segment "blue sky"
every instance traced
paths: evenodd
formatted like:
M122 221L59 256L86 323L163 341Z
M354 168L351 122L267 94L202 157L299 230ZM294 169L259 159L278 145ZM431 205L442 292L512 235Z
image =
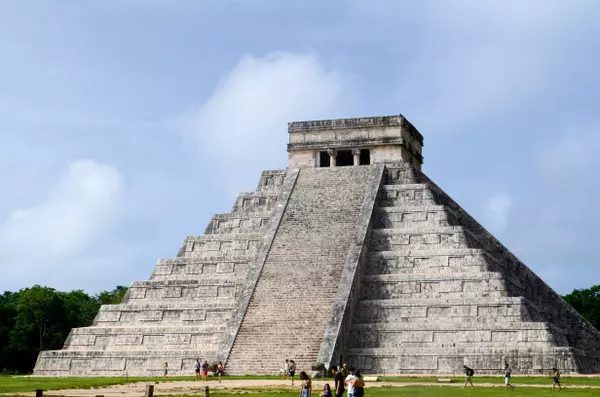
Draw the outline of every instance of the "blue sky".
M600 121L600 3L593 1L398 1L166 0L46 1L7 1L0 3L0 253L0 290L15 290L38 283L65 290L80 288L93 293L149 277L158 258L175 256L185 236L202 234L212 214L229 211L238 192L254 189L262 169L285 168L288 120L404 114L425 136L425 172L527 264L560 293L600 284L599 211Z

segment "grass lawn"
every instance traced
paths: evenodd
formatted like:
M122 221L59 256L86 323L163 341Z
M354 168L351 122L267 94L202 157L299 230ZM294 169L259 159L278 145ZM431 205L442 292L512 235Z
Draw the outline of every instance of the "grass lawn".
M512 384L545 385L552 385L553 379L552 377L521 377L513 375L511 382ZM580 377L561 377L561 383L568 386L569 384L576 385L589 385L600 386L600 378ZM443 377L379 377L379 381L394 382L433 382L437 382L437 379ZM476 385L477 382L481 383L504 384L504 377L496 377L474 376L473 379ZM464 383L464 377L455 377L455 383ZM598 396L600 397L600 390Z
M484 396L547 396L551 391L551 379L542 377L515 377L513 384L517 385L514 391L496 387L492 388L477 387L477 382L496 383L502 383L504 378L496 377L475 377L475 389L467 388L425 386L366 388L366 396L390 397L394 396L426 397L441 396L445 397ZM146 378L137 377L127 378L39 378L0 376L0 393L10 393L15 394L34 391L39 388L46 390L95 388L141 381L158 381L160 377ZM281 388L251 388L232 388L225 390L211 390L211 397L230 397L234 395L247 395L251 397L298 397L299 391ZM600 385L600 379L592 378L563 378L563 385L567 387L560 395L588 397L600 397L600 389L577 389L568 387L572 385ZM388 381L407 382L423 381L421 382L436 381L436 377L419 378L398 377L384 379ZM244 377L226 377L230 379L278 379L278 376L246 376ZM536 384L543 385L538 388L518 387L519 383ZM192 380L195 377L172 377L167 381ZM319 397L320 390L315 389L312 396ZM465 378L456 378L455 382L462 383Z
M386 387L370 389L365 389L365 397L374 396L383 397L471 397L520 396L554 396L555 394L551 392L550 388L523 388L512 390L506 390L503 388L484 388L464 389L453 387L430 387L420 386L418 387ZM280 389L235 389L224 391L211 391L211 397L230 397L234 395L245 395L249 397L299 397L299 391L292 391ZM566 388L558 396L587 397L596 397L600 396L600 390L588 389L570 389ZM313 390L313 397L319 397L319 392ZM347 397L347 393L343 395Z
M37 389L49 390L68 389L86 389L144 381L162 381L162 376L150 377L106 377L90 378L80 377L62 378L58 377L52 378L0 376L0 393L13 393L33 391ZM280 376L252 376L236 376L224 377L227 379L280 379ZM193 375L186 377L168 377L168 382L185 380L190 381L196 379ZM208 381L216 381L217 377L209 377Z

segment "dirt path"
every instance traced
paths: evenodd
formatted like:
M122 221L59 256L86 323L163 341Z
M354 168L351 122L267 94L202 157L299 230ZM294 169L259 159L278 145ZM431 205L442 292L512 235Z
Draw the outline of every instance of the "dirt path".
M100 395L107 397L140 397L144 395L146 385L155 384L154 394L165 395L180 395L184 394L203 395L207 384L211 390L228 389L267 388L283 388L295 390L299 387L299 381L293 388L289 381L271 380L236 380L225 380L220 384L215 381L204 382L198 381L176 381L164 383L140 382L124 385L117 385L94 389L70 389L45 391L43 395L54 396L85 397L94 397ZM458 387L462 387L462 383L404 382L372 382L366 384L366 388L391 386L396 387L419 386ZM314 390L322 390L324 383L332 383L331 381L313 380ZM475 383L476 387L504 387L504 384L480 383ZM515 383L516 387L544 387L551 388L551 384L528 385ZM566 384L567 388L587 388L600 389L600 386L574 385ZM21 395L35 396L34 392L29 393L17 393Z

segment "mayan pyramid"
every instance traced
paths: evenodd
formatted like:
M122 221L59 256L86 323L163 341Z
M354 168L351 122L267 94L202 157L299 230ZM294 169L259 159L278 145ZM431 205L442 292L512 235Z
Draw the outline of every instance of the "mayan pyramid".
M540 373L556 366L569 373L600 372L600 334L421 171L423 136L402 116L297 122L289 123L288 169L263 172L255 192L239 194L231 213L214 215L203 235L187 237L175 258L159 260L149 281L133 281L122 304L102 306L92 326L72 330L62 350L41 352L34 370L35 375L144 376L160 374L165 361L173 375L192 375L196 358L224 362L228 374L275 374L285 358L294 358L299 370L309 370L321 363L328 368L343 361L367 373L453 373L466 364L480 373L497 372L506 360L518 373Z

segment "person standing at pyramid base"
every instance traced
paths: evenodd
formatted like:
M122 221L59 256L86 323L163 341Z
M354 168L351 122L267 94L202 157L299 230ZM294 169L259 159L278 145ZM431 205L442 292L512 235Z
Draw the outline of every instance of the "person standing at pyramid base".
M510 384L512 370L507 362L506 364L505 362L505 382L506 388L509 388L514 389L514 386Z

